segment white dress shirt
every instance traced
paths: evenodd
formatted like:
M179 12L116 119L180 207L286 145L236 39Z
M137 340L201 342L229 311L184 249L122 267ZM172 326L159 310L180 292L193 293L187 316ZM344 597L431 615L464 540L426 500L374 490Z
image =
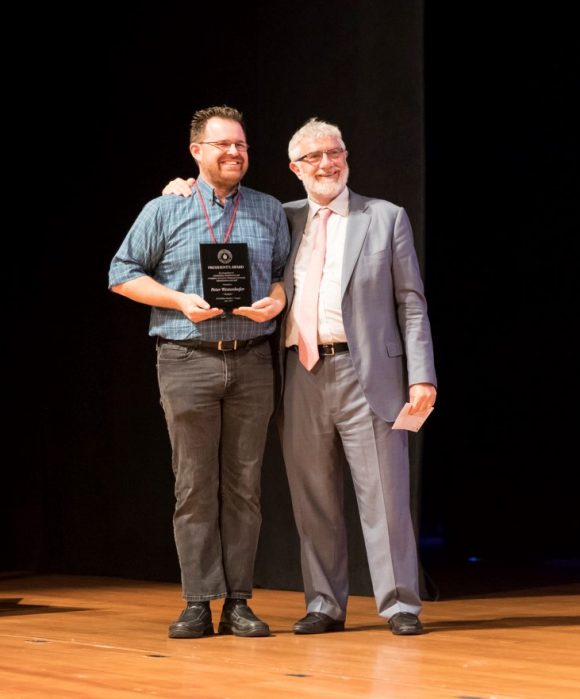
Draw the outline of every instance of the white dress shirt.
M349 206L349 192L347 187L326 207L309 200L309 212L304 233L296 258L294 268L294 296L288 319L285 346L298 345L298 329L295 312L301 302L303 285L306 273L307 265L313 246L313 234L315 227L311 225L314 217L320 208L331 208L331 213L327 222L327 235L326 254L320 288L318 314L318 344L326 344L346 341L341 310L341 286L342 270Z

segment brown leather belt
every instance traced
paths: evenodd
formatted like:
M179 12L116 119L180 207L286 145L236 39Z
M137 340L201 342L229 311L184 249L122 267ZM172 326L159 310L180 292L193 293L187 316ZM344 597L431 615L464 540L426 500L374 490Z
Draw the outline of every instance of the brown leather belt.
M193 349L206 349L218 351L232 351L247 348L258 345L268 340L269 335L258 336L258 337L245 340L230 340L208 341L196 339L188 340L176 340L159 337L157 339L158 345L167 344L173 344L186 347Z

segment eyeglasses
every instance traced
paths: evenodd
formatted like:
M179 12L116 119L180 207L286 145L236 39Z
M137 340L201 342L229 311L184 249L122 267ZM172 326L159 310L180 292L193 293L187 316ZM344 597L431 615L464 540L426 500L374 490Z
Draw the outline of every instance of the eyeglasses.
M204 144L211 145L219 149L220 151L225 152L229 151L233 145L237 151L246 152L249 148L249 144L244 142L215 141L217 142L199 142L200 144Z
M316 165L320 163L324 154L331 160L336 160L340 159L345 150L344 148L334 148L328 150L311 152L304 155L294 161L295 162L305 162L312 165Z

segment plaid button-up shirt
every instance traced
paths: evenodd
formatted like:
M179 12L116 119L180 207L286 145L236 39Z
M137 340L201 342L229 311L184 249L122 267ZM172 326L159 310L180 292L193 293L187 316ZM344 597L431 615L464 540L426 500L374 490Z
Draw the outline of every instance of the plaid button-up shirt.
M203 297L199 244L213 242L195 187L191 197L163 196L154 199L146 204L132 226L111 263L109 273L109 287L147 275L169 288ZM286 217L280 202L271 196L240 185L238 189L241 195L234 225L228 243L247 243L251 270L252 303L268 295L272 282L281 281L284 266L289 250L290 239ZM152 307L148 334L176 340L201 339L210 341L234 339L242 340L272 333L275 328L275 319L262 323L257 323L247 318L228 314L195 324L177 310ZM197 179L217 241L222 242L231 220L237 192L227 197L223 206L210 186L202 180Z

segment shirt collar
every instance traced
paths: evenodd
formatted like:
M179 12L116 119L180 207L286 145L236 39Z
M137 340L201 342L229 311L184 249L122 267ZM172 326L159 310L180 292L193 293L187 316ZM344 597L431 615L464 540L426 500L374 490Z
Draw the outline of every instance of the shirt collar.
M216 194L214 188L209 185L201 176L197 178L197 183L203 195L207 200L211 200L212 204L216 203L222 206L221 202L219 198ZM241 188L241 184L238 184L235 190L228 195L225 199L233 199Z
M309 206L309 219L311 220L318 212L322 208L329 208L334 213L344 217L348 216L349 210L349 192L348 187L345 187L340 194L327 205L325 206L319 204L308 198Z

